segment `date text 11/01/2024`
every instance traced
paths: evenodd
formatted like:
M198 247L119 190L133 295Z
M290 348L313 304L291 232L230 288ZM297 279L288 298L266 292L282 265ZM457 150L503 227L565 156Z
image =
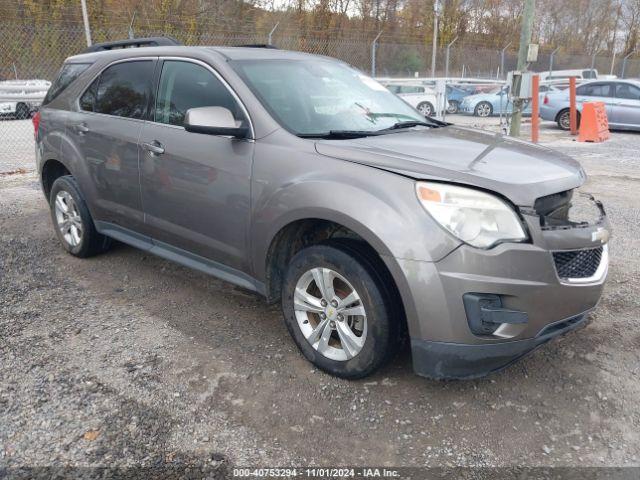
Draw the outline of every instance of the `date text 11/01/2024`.
M233 478L248 478L252 477L257 478L363 478L399 478L400 474L397 470L385 468L375 468L360 468L356 469L352 468L237 468L233 469Z

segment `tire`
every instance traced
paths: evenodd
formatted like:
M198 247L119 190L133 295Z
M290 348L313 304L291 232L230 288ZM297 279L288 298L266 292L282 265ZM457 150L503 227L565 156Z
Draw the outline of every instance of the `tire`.
M426 117L430 117L434 114L435 110L434 106L429 102L421 102L416 107L419 112Z
M388 362L396 352L402 337L402 323L394 314L402 309L395 308L392 294L385 285L384 276L367 255L347 241L335 242L307 247L295 255L288 266L282 289L282 306L286 326L303 355L313 364L323 371L342 378L353 379L366 377ZM329 295L323 298L312 272L327 274L335 291L334 299L345 299L347 295L358 299L343 305L331 304L329 299L324 307L320 300L328 300ZM295 292L303 292L304 298L311 301L303 301L301 295ZM349 311L352 315L339 313ZM355 297L350 294L355 291Z
M56 234L63 246L69 253L77 257L84 258L96 255L107 250L111 243L109 238L97 232L94 223L75 179L69 175L57 178L52 186L50 194L50 207L53 224Z
M459 102L455 100L451 100L448 102L447 113L451 114L455 114L458 112L459 108Z
M30 118L30 112L29 108L26 104L22 103L18 103L16 107L16 110L15 115L16 119L26 119Z
M570 109L562 109L556 117L556 122L559 128L566 131L570 130ZM577 128L580 124L580 112L577 112Z
M474 116L481 117L490 117L493 113L493 107L490 102L483 101L479 103L475 106L474 112Z

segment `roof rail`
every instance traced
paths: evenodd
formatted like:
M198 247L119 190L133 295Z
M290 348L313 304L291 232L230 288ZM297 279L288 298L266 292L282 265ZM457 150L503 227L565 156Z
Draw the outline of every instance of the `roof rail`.
M154 37L138 38L114 41L95 44L85 49L82 53L86 53L104 51L118 49L143 47L158 46L177 46L183 44L171 36L160 36Z
M241 45L237 45L237 47L252 48L258 48L273 49L277 49L279 48L270 44L243 44Z

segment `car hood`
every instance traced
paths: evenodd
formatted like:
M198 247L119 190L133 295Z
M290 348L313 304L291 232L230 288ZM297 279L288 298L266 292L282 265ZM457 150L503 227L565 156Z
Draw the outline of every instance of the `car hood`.
M387 135L373 136L350 140L321 140L316 143L316 150L320 154L393 172L416 179L443 181L469 185L493 191L507 198L518 206L533 206L536 199L543 196L575 188L584 183L586 176L579 163L567 156L546 148L499 134L450 126L434 129L413 129Z

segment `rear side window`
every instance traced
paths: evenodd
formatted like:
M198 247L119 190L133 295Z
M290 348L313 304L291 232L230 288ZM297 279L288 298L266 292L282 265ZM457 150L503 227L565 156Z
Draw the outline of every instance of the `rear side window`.
M91 65L88 63L71 63L63 65L63 66L58 75L49 89L43 101L43 106L50 102L58 96L72 83Z
M611 84L587 84L577 88L577 95L587 96L604 97L611 97Z
M164 62L157 97L154 118L155 122L179 126L183 125L186 112L192 108L211 106L224 107L231 111L236 121L241 123L245 118L240 106L233 96L223 83L206 68L189 62L168 60Z
M80 99L81 110L128 118L140 119L144 117L151 91L153 71L153 61L145 60L119 63L105 69L97 79L93 82Z

